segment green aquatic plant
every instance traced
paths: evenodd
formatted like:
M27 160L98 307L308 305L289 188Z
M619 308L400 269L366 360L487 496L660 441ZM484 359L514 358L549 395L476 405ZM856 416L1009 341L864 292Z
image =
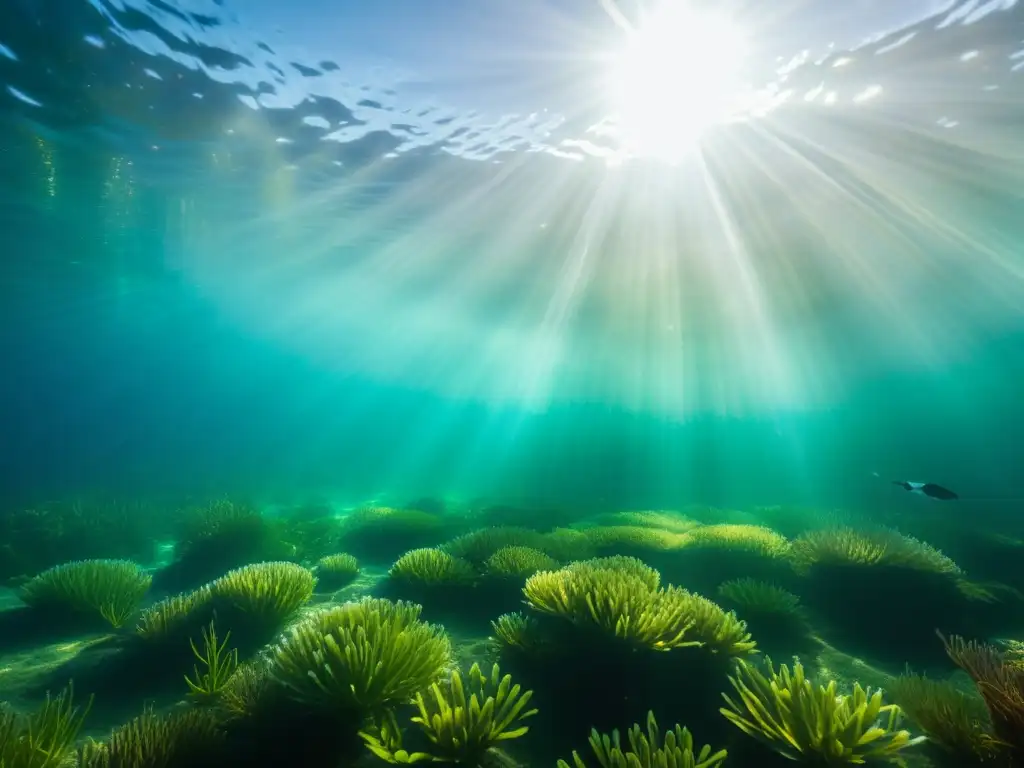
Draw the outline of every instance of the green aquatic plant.
M664 591L666 603L690 618L692 622L692 637L698 640L704 649L716 654L727 656L741 657L757 653L756 644L747 630L747 624L738 618L734 612L724 610L716 603L702 596L670 585Z
M862 530L845 527L838 527L805 533L793 541L791 551L793 565L799 572L805 572L812 567L822 565L857 566L884 566L914 570L957 577L962 575L961 569L939 550L926 543L893 530L884 528Z
M379 716L370 720L358 734L369 749L380 761L391 764L412 764L422 762L433 762L432 755L422 752L410 752L405 749L402 729L393 710L389 709L383 711Z
M393 582L419 585L440 586L472 583L476 577L474 569L468 562L436 548L423 548L410 551L400 557L389 570L389 577Z
M438 516L421 510L372 505L358 508L349 513L343 520L343 524L346 530L351 531L369 525L384 527L391 526L404 529L415 528L436 529L440 522Z
M45 700L37 711L24 715L5 708L0 708L0 768L59 768L67 763L68 757L73 754L75 740L92 705L92 696L83 708L76 706L73 701L73 685L69 686L55 697L47 693Z
M970 676L986 705L996 738L1005 744L1018 763L1024 759L1024 668L1015 657L992 645L975 641L966 641L960 636L945 637L940 635L947 653L952 661Z
M347 586L356 579L360 571L357 559L349 554L342 553L325 556L318 561L315 570L319 587L334 590Z
M739 656L755 652L756 647L743 622L705 598L677 587L658 588L657 571L628 560L614 560L614 567L606 567L600 560L583 563L576 563L559 570L538 573L528 579L523 590L528 605L537 612L562 618L578 626L594 628L607 635L633 646L662 651L691 646L703 646L713 652Z
M19 594L25 604L41 610L69 610L101 616L115 628L120 628L138 608L150 586L153 578L136 564L125 560L94 559L67 563L50 568L23 585Z
M372 753L388 763L397 764L413 763L422 761L455 763L466 768L482 766L487 755L500 743L521 737L530 730L522 722L537 713L537 709L526 709L533 694L512 683L511 675L501 676L499 666L495 663L489 675L482 673L478 664L474 664L464 679L458 670L452 671L447 681L432 684L426 694L418 692L414 698L418 713L412 720L431 743L430 752L409 753L401 748L401 733L393 720L385 720L384 727L360 733Z
M649 589L656 590L660 587L661 579L660 572L635 557L619 555L605 556L571 563L565 567L570 570L577 569L589 570L594 569L618 571L638 578L646 584Z
M268 663L261 657L256 659L244 662L238 665L234 672L226 681L219 691L219 701L225 711L233 717L248 717L254 713L265 695L271 682Z
M290 562L265 562L245 566L231 571L210 584L212 600L225 602L239 611L260 621L263 625L276 628L285 623L303 605L312 597L316 584L316 577L306 568Z
M597 526L580 529L586 536L589 544L598 552L624 550L647 552L660 552L680 549L685 543L687 534L637 525L617 525L613 526Z
M531 546L544 552L555 559L562 562L583 560L594 557L596 553L596 549L585 532L577 529L560 527L541 535L541 539Z
M495 638L502 649L531 654L542 653L550 649L550 642L542 632L536 618L516 612L501 615L491 623Z
M415 700L419 715L413 718L434 745L435 754L448 761L470 762L479 761L485 752L501 742L518 738L526 734L529 729L522 721L538 713L536 709L527 709L533 691L522 691L521 686L512 682L511 674L502 676L498 663L493 664L489 675L482 672L478 664L473 663L464 682L458 670L453 670L446 684L432 684L427 697L417 692Z
M194 680L186 676L185 679L193 698L198 701L205 703L217 700L238 666L238 649L227 650L231 632L226 633L222 642L218 639L214 623L212 621L209 626L203 630L202 637L204 648L203 652L199 651L194 642L190 638L190 643L193 653L205 670L201 672L198 666L194 667Z
M964 575L952 560L930 545L890 529L880 528L861 529L837 527L803 533L792 542L790 565L805 580L799 591L812 607L815 617L824 620L832 632L847 636L873 657L902 663L906 658L916 658L919 647L927 647L934 628L949 620L950 611L957 613L956 607L970 609L958 585ZM884 622L863 621L863 617L877 610L879 594L884 594L888 603L913 605L915 610L889 611Z
M892 680L887 686L888 692L896 704L920 727L931 742L952 756L959 765L968 765L991 760L1000 754L1005 746L993 733L991 720L983 700L975 695L967 695L950 681L935 680L908 672Z
M623 743L617 730L609 736L592 730L589 742L595 757L602 768L713 768L722 764L728 755L725 749L712 752L711 746L705 745L695 752L693 737L687 728L678 725L663 734L657 724L653 712L648 712L645 733L637 723L627 733L628 746ZM557 764L558 768L588 768L577 752L573 752L573 766L560 759Z
M750 663L739 659L735 675L728 678L738 696L738 701L723 693L727 706L719 711L736 727L790 759L831 766L879 762L903 764L902 751L923 741L924 736L915 738L907 731L899 728L903 714L896 704L884 704L881 691L866 690L856 683L851 694L839 694L835 680L824 686L817 686L805 676L803 666L795 661L792 671L784 664L776 671L766 658L767 676Z
M556 571L546 571L535 574L528 579L523 590L528 604L533 610L565 619L579 625L590 626L632 645L658 650L700 645L686 635L693 626L692 618L678 611L678 605L663 600L660 592L653 590L642 578L623 571L577 565Z
M198 617L204 614L210 603L212 593L208 585L190 592L172 596L155 603L141 612L136 629L137 635L148 640L160 640L188 633L196 624L201 623Z
M798 596L778 586L750 578L742 578L723 582L718 589L719 598L735 605L743 612L803 617L803 609Z
M592 520L597 524L603 526L615 526L644 527L664 530L673 533L684 533L700 526L700 522L674 511L660 510L630 510L599 515Z
M172 766L210 765L212 756L223 741L224 735L217 715L213 709L188 709L168 714L157 714L148 707L142 714L114 730L105 742L89 741L79 749L79 768L161 768Z
M488 574L497 578L523 580L537 571L556 569L559 565L557 561L540 550L522 546L510 546L499 549L486 561L485 568Z
M286 688L294 698L309 705L362 714L371 714L406 701L441 677L451 661L451 644L442 627L420 621L421 605L368 598L309 614L296 624L272 650L269 674L276 682Z
M736 610L751 626L761 642L768 648L784 647L791 651L797 648L811 648L813 644L812 626L798 596L776 585L750 578L742 578L723 582L717 590L719 602L724 606Z
M810 567L819 564L834 565L874 565L882 563L886 555L888 544L886 540L849 527L835 527L804 533L792 542L792 556L794 567L800 570L806 570Z
M682 545L688 548L708 548L727 549L731 551L744 551L770 558L787 558L790 553L790 542L779 533L765 526L745 524L716 524L694 527L685 534L685 540Z
M477 530L457 537L440 546L442 550L455 557L480 567L498 551L510 547L526 547L546 552L545 545L546 539L545 535L531 529L514 526L497 526Z

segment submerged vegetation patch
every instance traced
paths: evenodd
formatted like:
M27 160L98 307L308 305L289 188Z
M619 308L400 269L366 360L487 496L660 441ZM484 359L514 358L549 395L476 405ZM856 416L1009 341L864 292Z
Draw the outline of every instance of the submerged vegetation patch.
M431 504L429 511L369 505L338 513L328 505L297 505L268 515L251 504L223 500L190 506L171 519L180 537L167 559L152 566L102 556L48 564L18 586L24 607L0 613L0 631L18 636L34 615L33 643L64 626L102 632L65 663L56 658L21 695L38 706L0 709L0 765L4 768L96 768L366 765L442 762L469 768L773 765L775 760L817 765L906 764L908 756L927 756L939 768L1024 765L1024 645L1013 638L964 640L961 636L978 617L1013 630L1017 592L980 572L970 574L922 537L851 524L783 533L752 515L708 510L606 512L574 519L562 513L548 526L486 524L497 519ZM890 674L851 659L839 676L829 670L836 646L889 668L911 662L930 674ZM932 675L940 663L966 673L975 686ZM70 686L45 699L72 679L96 698L73 703ZM789 665L774 666L765 654L801 657Z
M34 609L51 613L65 611L98 615L116 629L122 627L138 608L150 587L153 578L136 564L125 560L97 559L67 563L52 567L29 581L20 589L19 596L23 602Z

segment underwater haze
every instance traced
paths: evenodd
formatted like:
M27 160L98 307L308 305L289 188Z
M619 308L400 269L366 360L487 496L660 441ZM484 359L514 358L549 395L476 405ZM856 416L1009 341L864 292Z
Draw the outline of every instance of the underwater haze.
M894 498L870 474L944 482L985 503L1024 497L1020 470L1022 275L1020 9L1015 2L930 5L796 3L784 9L729 4L705 33L690 20L660 19L656 3L554 2L221 3L83 2L6 3L2 22L4 282L1 469L6 493L49 494L92 488L271 491L310 485L366 495L395 490L640 504L781 502L874 503Z
M1024 7L1015 0L364 0L0 0L0 768L358 768L431 761L466 768L842 768L1024 768Z
M3 470L7 492L193 485L287 487L306 482L375 494L398 484L429 492L655 504L889 500L869 473L940 480L985 501L1024 497L1020 476L1022 265L1020 253L1020 10L1014 2L843 10L810 1L785 10L730 7L719 13L741 41L723 51L705 45L680 23L679 41L656 40L615 96L614 82L631 61L630 2L617 20L597 0L525 4L402 2L355 5L86 2L6 4L2 28L4 273Z

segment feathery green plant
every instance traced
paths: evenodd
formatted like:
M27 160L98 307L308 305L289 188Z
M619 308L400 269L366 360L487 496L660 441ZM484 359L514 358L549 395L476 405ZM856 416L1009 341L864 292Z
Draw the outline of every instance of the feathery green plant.
M218 639L214 623L212 622L202 633L204 652L199 651L194 643L190 638L190 644L194 654L206 671L200 672L198 665L194 667L194 681L186 675L185 680L189 687L191 696L196 700L207 703L217 699L238 666L238 656L237 649L226 650L231 633L227 632L222 642Z
M746 630L746 625L731 612L726 612L710 600L675 586L660 588L658 572L631 558L607 558L572 564L559 570L538 572L527 580L523 590L528 605L535 611L565 619L579 626L589 626L632 646L661 651L684 647L698 646L714 653L731 656L742 656L756 653L756 644Z
M962 764L987 761L998 755L1004 745L994 734L990 717L983 699L977 695L968 695L948 680L936 680L908 672L891 681L887 686L888 692L905 713L927 734L930 742L952 755Z
M58 768L64 764L71 752L75 740L92 705L92 696L83 708L79 708L73 704L73 684L69 684L67 688L54 698L48 692L42 706L34 713L22 715L10 710L0 710L0 768Z
M394 581L420 585L441 586L472 583L476 575L470 563L437 548L421 548L409 551L400 557L389 570L389 578Z
M530 730L520 722L536 714L537 709L526 709L533 691L521 691L521 686L513 683L510 675L501 676L499 665L494 663L490 675L483 674L475 662L468 673L465 685L458 670L454 670L446 684L433 683L426 698L422 693L416 693L415 702L420 714L411 720L423 729L442 759L473 764L480 760L486 751L500 742L521 737Z
M423 622L419 618L422 607L418 604L374 598L365 599L311 613L293 627L273 649L269 674L273 680L288 690L293 697L307 704L367 715L379 713L382 709L407 701L440 677L451 660L451 644L442 627Z
M201 760L208 766L211 753L217 750L223 738L219 716L211 709L192 708L159 715L147 706L141 715L115 729L104 743L90 740L79 749L79 768L166 768L170 766L192 766Z
M490 675L482 673L478 664L473 664L464 682L459 670L454 670L446 682L432 684L426 695L418 691L414 699L419 714L412 718L432 744L431 753L409 753L401 749L401 732L393 719L385 718L375 733L364 731L361 735L371 752L388 763L401 764L425 761L438 762L452 762L470 768L482 765L488 752L501 742L521 737L530 730L521 721L536 714L536 709L526 709L533 691L522 692L520 685L512 683L511 675L501 676L498 663L493 665Z
M127 560L94 559L66 563L52 567L32 579L21 588L20 597L27 605L41 609L64 609L100 615L115 628L120 628L138 607L150 586L153 577L136 564Z
M543 633L536 618L516 612L501 615L491 623L493 634L500 648L525 653L542 653L551 650L551 642Z
M316 578L311 571L294 563L286 562L260 562L235 569L209 584L213 600L225 600L236 609L259 620L266 626L275 628L283 624L305 603L312 597L316 584Z
M676 725L674 729L662 734L652 712L648 712L646 734L637 723L628 732L628 747L622 743L618 730L607 736L592 730L589 742L593 752L602 768L714 768L722 763L728 755L724 749L713 753L709 745L705 745L695 753L693 738L687 728ZM573 751L573 766L560 759L557 764L557 768L586 768L586 764L577 753Z
M356 579L360 571L357 559L352 555L345 553L339 553L326 556L321 558L314 569L318 580L318 587L323 590L335 590L346 586Z
M210 605L212 594L209 584L193 591L167 597L141 611L135 633L143 639L151 641L160 641L170 638L179 639L180 635L193 628L199 623L196 617L205 615Z
M508 579L524 579L538 571L555 569L559 565L556 560L543 552L533 548L522 546L511 546L501 548L488 558L485 565L486 573L493 577Z
M817 686L805 676L803 665L795 661L792 672L783 664L777 672L766 658L768 676L743 660L738 660L737 673L728 679L739 696L738 702L723 694L728 707L719 710L731 723L790 759L808 761L827 766L861 764L870 761L904 765L900 751L924 741L924 737L913 738L909 732L899 728L902 717L901 709L894 704L884 705L881 691L866 690L856 683L851 694L839 694L834 679L825 686Z

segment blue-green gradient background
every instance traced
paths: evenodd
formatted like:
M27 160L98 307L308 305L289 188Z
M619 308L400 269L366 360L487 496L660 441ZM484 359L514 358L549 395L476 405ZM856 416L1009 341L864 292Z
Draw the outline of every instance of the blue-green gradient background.
M556 160L516 153L501 166L426 147L389 166L379 162L397 140L383 130L355 142L326 144L301 117L343 112L344 103L308 101L293 78L277 86L295 103L255 116L238 105L244 77L225 83L108 34L105 48L80 44L85 34L103 35L112 4L11 4L2 13L0 40L18 59L0 58L4 82L39 102L31 106L5 92L0 123L0 476L7 501L98 491L118 494L191 493L487 496L595 506L669 506L692 502L729 506L788 503L894 510L893 514L978 515L995 527L1017 518L1024 498L1024 342L1019 248L1024 218L1018 187L1020 147L991 144L992 129L1010 113L986 106L958 148L935 143L927 152L944 206L964 212L954 228L982 227L1005 246L998 275L986 247L954 242L894 309L860 283L831 274L824 253L776 208L765 214L782 238L807 247L798 265L815 280L813 301L791 300L767 277L761 289L786 319L770 329L777 349L813 342L800 354L799 387L783 400L758 398L758 367L731 361L729 338L694 322L694 337L664 341L642 313L664 303L665 275L629 286L619 278L647 269L628 190L604 214L617 249L596 262L586 298L563 324L560 363L545 370L543 397L517 401L503 384L544 367L516 342L487 352L485 342L509 326L537 332L583 214L572 203L599 186L607 170L589 164L566 173ZM578 95L589 80L584 44L613 35L588 3L526 4L513 19L486 4L392 3L300 7L283 16L264 3L230 13L182 48L213 67L229 59L241 30L263 40L286 68L290 46L303 49L311 66L332 56L344 72L381 57L423 74L423 84L405 75L398 94L442 93L453 110L511 113ZM874 154L879 185L903 183L901 118L916 107L896 103L890 119L853 120L843 138ZM517 260L508 256L518 210L561 173L571 174L549 239L523 234ZM970 41L984 51L991 26L920 47L874 74L895 80L950 59ZM923 505L888 483L903 478L946 484L964 497L959 505ZM808 5L786 46L828 38L823 27L850 28L821 7ZM452 313L439 328L460 327L455 339L419 328L413 307ZM336 275L357 268L361 279L396 286L367 299ZM967 108L980 80L925 94ZM983 145L998 149L999 183L983 176L972 152ZM877 10L859 17L866 34L912 22ZM910 223L907 237L929 254L941 238L923 222ZM676 343L697 349L680 379L664 355ZM704 323L714 326L720 297L706 291L694 299ZM626 325L606 321L616 285L630 308ZM863 265L879 286L904 278L873 259ZM779 203L752 186L743 211ZM698 393L681 409L663 390L679 387ZM510 167L520 180L495 193L491 181ZM768 276L774 250L748 253ZM403 257L394 244L421 243L424 254ZM138 75L156 62L166 66L160 82ZM160 29L135 8L134 30ZM569 24L589 31L561 48ZM725 399L712 396L732 383L741 393ZM122 84L152 86L145 99ZM868 232L860 253L879 248ZM924 338L926 355L903 338Z

